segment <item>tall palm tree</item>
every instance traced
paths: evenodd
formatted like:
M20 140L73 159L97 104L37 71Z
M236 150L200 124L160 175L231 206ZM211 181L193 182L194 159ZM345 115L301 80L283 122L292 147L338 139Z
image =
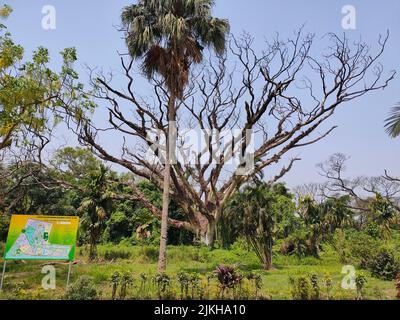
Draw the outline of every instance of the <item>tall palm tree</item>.
M126 30L126 42L130 55L135 59L142 59L142 71L150 79L155 75L161 76L165 82L166 87L169 93L168 110L168 127L166 131L166 150L164 171L163 200L159 263L158 268L159 272L165 272L166 266L166 253L171 166L174 159L176 124L176 99L182 99L185 88L188 83L191 64L201 63L203 56L203 51L205 47L212 49L218 54L222 54L225 50L226 36L229 31L229 24L227 20L211 17L211 10L214 4L214 0L139 0L137 4L125 7L122 14L122 22Z
M393 108L388 119L386 119L386 126L385 124L386 131L391 137L395 138L399 136L400 136L400 102L398 105Z

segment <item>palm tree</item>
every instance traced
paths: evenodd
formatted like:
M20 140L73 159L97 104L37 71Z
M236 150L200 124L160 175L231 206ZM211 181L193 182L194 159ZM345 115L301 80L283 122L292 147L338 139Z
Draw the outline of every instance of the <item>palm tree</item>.
M234 195L225 208L224 213L227 217L234 216L239 216L242 224L241 230L250 246L256 254L262 264L264 269L268 270L272 268L272 248L276 231L276 225L279 213L273 209L273 203L276 202L276 194L269 185L261 181L257 181L252 184L247 186L244 190Z
M299 200L299 213L305 225L309 231L309 240L310 249L312 253L315 257L319 257L320 250L319 249L319 243L324 230L326 226L324 211L315 201L311 196L305 196Z
M111 203L110 195L107 191L107 179L108 169L101 164L99 172L90 173L89 181L85 187L86 195L77 211L83 214L82 215L81 224L84 230L88 232L89 236L90 249L89 250L89 260L92 261L97 257L97 244L101 235L104 230L107 216Z
M386 126L385 124L386 132L393 138L397 138L400 134L400 102L398 105L393 108L388 119L386 119Z
M225 50L226 36L229 31L229 24L227 20L211 17L211 10L214 4L214 0L139 0L137 4L125 7L122 14L122 22L126 32L126 43L130 54L133 59L142 59L142 71L150 79L155 75L161 76L169 93L168 110L167 109L168 126L166 130L166 150L164 172L163 195L160 248L158 269L160 273L165 272L166 266L166 253L171 166L174 159L176 124L176 99L182 99L184 90L189 80L190 65L200 63L203 58L203 51L205 47L215 50L217 54L222 54Z

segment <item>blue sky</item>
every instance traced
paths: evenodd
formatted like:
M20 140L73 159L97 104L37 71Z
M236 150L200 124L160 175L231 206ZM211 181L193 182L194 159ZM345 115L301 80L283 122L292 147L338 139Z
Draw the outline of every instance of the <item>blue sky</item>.
M386 52L381 60L387 72L393 69L400 71L400 1L396 0L368 1L364 0L282 0L278 1L266 0L218 0L213 15L229 19L234 34L239 34L245 30L256 37L255 45L261 48L264 38L270 38L277 32L286 37L301 25L305 24L305 30L316 34L316 43L328 32L345 33L356 40L361 36L363 40L373 45L380 34L390 31L390 37ZM116 52L126 52L122 35L116 30L122 8L133 1L117 0L110 1L100 0L28 0L7 0L15 11L6 23L16 42L22 44L28 53L41 45L50 49L54 66L59 64L58 52L64 48L73 46L77 48L79 60L78 70L85 74L85 64L101 67L105 70L119 71L119 61ZM377 92L362 98L339 110L330 124L340 126L333 134L321 142L295 152L303 159L284 179L290 186L320 180L315 165L336 152L341 152L351 156L348 166L348 175L380 175L386 168L395 175L400 176L400 139L392 140L384 132L383 123L391 106L400 100L400 74L386 90ZM357 20L356 30L344 31L341 26L343 16L341 12L344 5L352 5L356 8ZM56 9L56 30L45 31L41 26L42 15L41 10L44 5L53 5Z

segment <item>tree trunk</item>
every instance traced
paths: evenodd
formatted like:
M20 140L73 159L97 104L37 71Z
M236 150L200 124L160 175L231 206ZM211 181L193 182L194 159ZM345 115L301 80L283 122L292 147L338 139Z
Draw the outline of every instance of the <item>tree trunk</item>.
M97 242L93 235L91 237L89 251L89 261L94 261L97 257Z
M163 274L166 270L166 261L167 259L166 254L167 244L168 222L168 213L170 198L170 187L171 165L171 160L175 159L175 148L176 142L175 138L176 134L175 113L175 98L172 94L169 101L168 110L168 124L166 142L164 175L163 188L162 216L161 223L160 245L159 250L158 272Z
M200 242L208 247L212 248L214 246L216 230L216 222L214 221L210 222L207 220L208 221L207 225L200 234Z
M270 270L272 267L272 240L267 240L267 242L264 253L263 254L263 269L266 270Z

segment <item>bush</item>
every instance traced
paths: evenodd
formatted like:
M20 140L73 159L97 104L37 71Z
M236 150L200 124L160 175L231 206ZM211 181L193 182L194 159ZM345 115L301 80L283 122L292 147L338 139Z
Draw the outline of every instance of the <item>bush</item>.
M311 300L313 295L313 288L311 282L309 278L304 276L300 277L296 279L291 277L289 279L289 283L291 287L291 291L292 297L295 300Z
M77 281L72 284L68 289L66 295L66 299L69 300L96 300L98 297L98 292L95 286L94 282L92 278L88 276L80 276Z
M303 231L297 231L284 240L281 245L280 249L280 253L284 255L295 255L299 257L303 257L305 256L312 255L313 251L308 240L308 236L307 232Z
M365 233L353 230L347 230L344 232L339 231L335 233L333 244L335 248L339 255L341 262L346 263L350 263L358 266L363 269L367 269L370 264L371 260L376 254L379 250L380 246L380 241Z
M395 258L393 253L386 249L383 249L371 260L370 265L371 272L373 276L383 280L387 280L389 281L395 279L399 271L399 262Z

